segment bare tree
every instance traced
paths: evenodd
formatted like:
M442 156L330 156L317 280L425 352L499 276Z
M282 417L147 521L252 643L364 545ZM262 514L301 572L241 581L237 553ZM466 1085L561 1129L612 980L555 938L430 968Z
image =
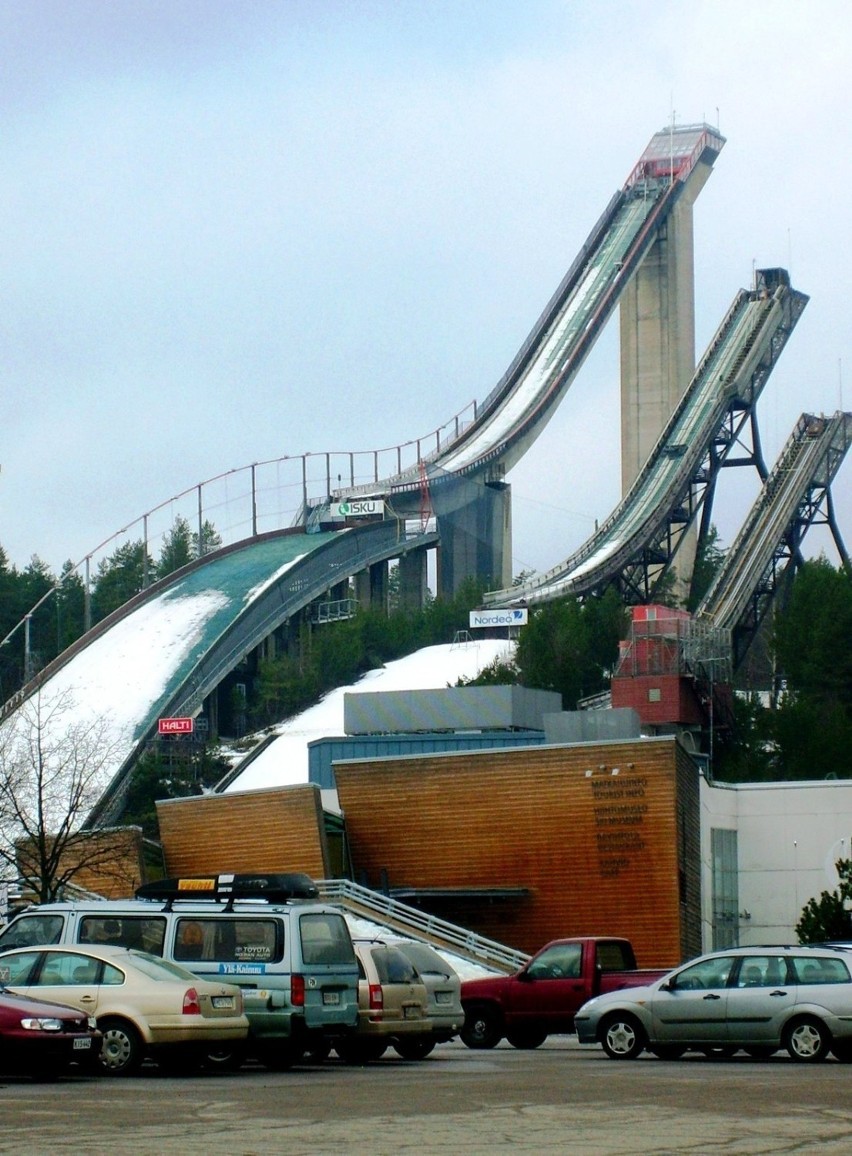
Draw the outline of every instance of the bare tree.
M104 720L88 718L81 722L69 691L49 699L42 691L29 699L0 727L0 869L34 893L39 902L50 902L61 896L68 883L103 879L132 884L127 838L104 830L85 831L81 828L120 761L117 744Z

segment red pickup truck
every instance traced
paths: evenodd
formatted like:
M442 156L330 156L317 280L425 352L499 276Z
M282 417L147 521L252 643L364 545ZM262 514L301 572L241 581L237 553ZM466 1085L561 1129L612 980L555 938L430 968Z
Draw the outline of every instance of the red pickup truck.
M516 1048L537 1048L552 1033L566 1033L574 1031L574 1015L586 1001L602 993L652 982L666 973L662 970L638 970L631 942L621 938L579 937L555 940L545 946L519 971L512 975L464 981L460 991L466 1019L460 1037L469 1048L493 1048L504 1036Z

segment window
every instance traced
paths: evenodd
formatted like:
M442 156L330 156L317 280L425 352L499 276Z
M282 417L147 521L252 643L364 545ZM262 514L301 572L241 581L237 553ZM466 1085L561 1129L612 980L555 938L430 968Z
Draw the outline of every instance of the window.
M398 949L391 947L377 947L372 949L372 956L380 984L396 984L417 982L419 977L413 964Z
M527 973L530 978L542 979L579 978L581 973L582 944L557 944L540 954L528 968Z
M129 916L99 916L85 916L79 923L78 939L80 943L87 943L122 946L147 951L153 954L162 955L165 936L166 921L163 917Z
M26 985L29 981L29 975L40 958L41 952L24 952L18 955L8 957L0 962L0 983L13 986Z
M32 915L18 919L5 929L0 937L0 949L9 950L17 947L40 946L58 943L61 938L64 920L62 915Z
M437 952L427 945L414 942L411 942L397 948L412 961L420 975L436 975L446 978L450 978L452 971L451 967Z
M769 956L745 956L741 961L735 986L739 988L770 987L788 982L787 977L787 962L785 957Z
M714 950L724 950L738 946L739 935L738 861L737 830L712 827L711 833L712 889L712 942Z
M39 986L77 986L96 983L100 967L100 961L84 955L68 952L55 951L43 953L41 970L36 977L35 983Z
M850 983L850 975L846 961L837 958L811 957L792 957L791 962L795 982L802 984L827 984Z
M596 952L596 963L602 972L606 973L615 971L632 970L636 968L636 962L631 949L627 943L611 942L605 942L597 945Z
M726 986L734 963L734 957L718 957L703 960L682 970L672 981L672 985L677 991L704 990L721 988Z
M201 915L177 919L173 958L178 961L261 962L277 962L283 957L284 933L280 921L268 918L248 918L228 917L206 918Z
M301 915L299 922L302 952L302 959L305 965L320 964L352 964L354 960L354 952L349 931L343 916L333 913Z

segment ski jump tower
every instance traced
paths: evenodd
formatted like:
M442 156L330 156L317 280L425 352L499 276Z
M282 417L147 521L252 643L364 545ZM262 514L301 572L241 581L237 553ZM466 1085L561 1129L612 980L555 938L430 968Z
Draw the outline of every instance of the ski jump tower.
M693 205L711 172L714 154L700 158L687 175L681 194L657 232L654 241L622 295L620 303L621 444L621 492L625 494L635 480L692 377L695 367L695 319ZM632 177L667 166L673 181L678 157L699 127L673 127L655 134L637 165ZM692 533L682 545L678 558L678 573L682 576L691 572L696 539ZM717 137L719 149L725 140Z

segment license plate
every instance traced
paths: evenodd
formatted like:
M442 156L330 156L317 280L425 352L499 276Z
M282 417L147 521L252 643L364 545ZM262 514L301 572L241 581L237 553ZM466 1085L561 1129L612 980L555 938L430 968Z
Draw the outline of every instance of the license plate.
M73 1042L73 1050L91 1050L91 1038L75 1038Z
M446 1004L448 1005L452 1003L452 992L436 992L436 1003L441 1004Z
M415 1005L416 1006L406 1006L404 1009L404 1018L409 1019L420 1018L420 1007Z
M323 991L322 995L324 1005L339 1005L340 1001L340 993L336 991Z
M214 1009L233 1009L234 1005L234 999L230 996L214 996L211 1001Z

